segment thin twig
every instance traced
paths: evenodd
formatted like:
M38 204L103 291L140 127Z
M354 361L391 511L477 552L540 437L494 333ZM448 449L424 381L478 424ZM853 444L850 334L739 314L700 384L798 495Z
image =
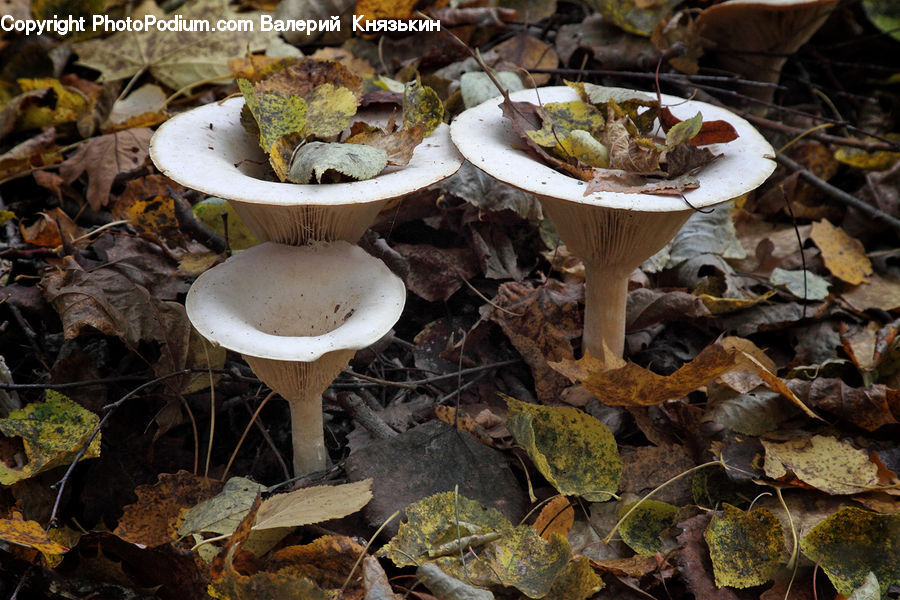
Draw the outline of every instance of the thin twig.
M900 220L876 208L848 193L830 184L812 173L799 163L783 155L778 155L775 160L792 171L799 173L800 177L833 199L856 209L871 218L890 227L900 234Z

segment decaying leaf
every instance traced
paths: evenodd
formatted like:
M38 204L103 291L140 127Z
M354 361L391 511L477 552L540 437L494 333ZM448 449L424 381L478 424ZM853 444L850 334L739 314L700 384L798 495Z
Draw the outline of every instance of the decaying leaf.
M389 557L397 566L408 566L423 562L428 559L428 551L443 543L469 535L492 532L504 534L512 529L512 523L496 509L486 508L479 503L468 499L452 492L444 492L423 499L405 508L407 521L400 525L398 532L376 555Z
M6 440L21 442L21 453L9 456L4 455L0 461L0 484L9 485L53 468L69 464L88 442L99 422L99 418L58 392L47 389L44 402L29 404L23 408L10 411L8 417L0 420L0 431ZM99 432L91 441L82 458L97 458L100 454L100 436ZM2 444L4 451L15 448L15 444Z
M372 178L381 172L388 163L388 153L379 148L363 144L329 143L313 141L305 144L296 151L288 171L287 180L296 183L309 183L314 180L319 183L338 181L345 177L351 180L363 180Z
M205 532L227 535L234 533L241 521L250 509L259 493L264 491L266 487L242 477L232 477L224 485L220 493L194 506L184 514L177 531L179 536Z
M569 500L563 496L558 496L543 507L533 525L535 529L542 538L549 541L554 534L556 534L566 537L573 526L575 514L574 510Z
M405 85L403 93L403 103L402 124L404 129L412 128L419 124L424 124L424 136L430 135L442 122L444 110L440 98L432 88L422 85L420 81L416 80Z
M851 237L839 227L835 227L827 220L823 220L813 223L810 238L820 249L825 265L834 276L852 285L863 283L873 272L872 266L860 241Z
M91 138L79 146L75 153L60 165L60 174L66 183L71 183L82 174L86 172L89 180L86 197L92 209L97 210L108 204L110 191L115 177L120 174L129 174L141 168L149 153L149 144L153 131L148 128L136 128Z
M895 551L900 545L900 514L883 515L853 507L847 507L840 510L812 529L808 535L802 539L800 547L804 555L819 564L838 591L846 596L862 585L870 572L874 573L879 583L881 598L891 585L900 585L900 555Z
M507 397L509 412L507 427L547 480L563 495L577 495L593 502L604 502L617 491L622 468L614 436L603 423L580 410L568 407L548 407L529 404Z
M622 518L629 514L620 525L618 531L623 541L637 553L644 556L651 556L664 550L661 534L673 524L674 518L678 511L678 507L654 500L644 500L639 503L632 502L620 505L618 517Z
M113 533L121 539L144 546L154 547L174 541L178 536L178 529L184 514L192 507L213 496L221 490L221 484L213 480L193 475L184 470L173 474L160 474L157 484L138 486L135 491L138 501L125 507L124 513Z
M0 540L10 543L35 549L45 554L58 555L67 552L68 548L52 540L48 534L40 524L34 521L14 518L12 519L0 519Z
M704 537L709 547L717 586L737 587L741 589L763 584L772 579L781 562L781 555L784 544L782 525L775 515L766 509L759 508L746 512L726 503L721 516L714 516L705 532Z
M763 439L762 443L766 450L765 459L765 467L766 475L772 478L790 481L794 478L806 484L831 494L854 494L885 487L881 481L877 464L870 460L869 454L864 450L858 449L848 442L843 442L831 436L816 435L809 439L797 439L779 443Z
M93 39L75 44L74 49L79 57L79 64L100 71L103 81L113 81L127 78L147 69L158 81L176 90L200 81L229 75L228 61L247 52L264 49L269 35L260 28L259 13L236 13L230 9L226 0L194 0L185 4L173 14L168 15L159 10L154 2L147 0L132 10L131 18L143 20L147 15L162 21L180 17L187 21L198 19L214 24L221 19L253 19L253 28L232 32L186 31L168 32L162 37L155 28L123 31L103 39Z
M294 527L347 516L361 509L371 498L371 479L335 486L315 486L273 496L264 501L260 507L252 527L253 531L284 527Z

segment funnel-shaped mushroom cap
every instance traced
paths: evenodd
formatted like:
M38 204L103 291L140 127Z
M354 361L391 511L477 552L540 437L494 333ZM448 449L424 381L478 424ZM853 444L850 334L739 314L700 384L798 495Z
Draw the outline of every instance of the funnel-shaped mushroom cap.
M390 330L401 314L405 301L405 285L382 262L347 242L338 241L297 247L271 243L265 243L241 252L220 265L202 274L192 286L186 300L187 313L195 328L210 341L247 356L286 361L311 362L334 350L356 350L372 344Z
M688 119L701 112L704 121L725 120L733 126L740 137L728 143L709 146L711 152L723 155L697 172L699 187L684 193L684 197L610 192L598 192L585 196L586 183L552 169L521 148L523 144L501 111L498 99L493 99L466 111L455 119L451 128L452 139L462 153L472 164L505 183L537 195L568 248L586 262L586 300L584 345L596 356L602 355L604 345L621 356L624 339L624 316L628 274L670 240L694 209L726 202L758 187L774 170L773 149L749 123L726 110L709 104L663 95L662 100L677 118ZM579 100L578 92L568 87L547 87L510 94L511 100L548 103ZM609 88L610 92L641 96L641 92Z
M729 0L704 9L697 20L701 37L714 45L711 51L721 67L754 81L777 83L783 66L787 59L817 31L837 4L837 0ZM767 102L771 101L774 93L773 87L741 86L742 93ZM765 112L765 108L759 108L757 112Z
M388 168L381 175L365 181L333 184L294 184L266 180L268 161L258 143L240 124L240 115L244 102L242 98L234 98L219 104L209 104L178 115L161 125L151 140L150 155L158 169L166 176L187 187L203 193L228 199L259 239L297 245L315 241L342 239L355 243L372 222L386 202L440 181L456 172L462 161L449 139L449 128L443 124L416 148L408 165ZM360 114L365 118L366 108Z

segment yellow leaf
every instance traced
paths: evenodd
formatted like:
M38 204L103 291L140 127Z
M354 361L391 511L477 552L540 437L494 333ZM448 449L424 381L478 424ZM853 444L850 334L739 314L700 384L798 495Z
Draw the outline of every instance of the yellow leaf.
M900 159L900 152L892 151L886 151L868 152L859 148L854 148L845 146L841 146L834 154L834 158L840 162L856 168L874 171L878 171L887 170ZM890 133L885 136L895 142L900 141L900 134Z
M493 532L506 533L514 527L504 515L494 508L486 508L477 502L449 491L433 495L407 506L405 510L407 521L401 524L396 535L376 555L388 557L399 567L417 564L428 559L428 552L443 543L469 535Z
M424 124L424 136L430 135L442 122L444 111L441 101L437 94L432 88L425 86L417 79L406 84L403 94L403 102L402 125L404 129L414 127L420 123Z
M307 104L305 99L299 95L289 95L257 90L255 86L245 79L238 79L237 82L246 102L247 107L254 117L259 128L259 140L261 148L269 154L276 142L287 135L296 133L301 134L306 130Z
M19 79L18 82L23 92L45 89L51 89L55 96L55 102L52 107L33 104L28 105L18 123L19 129L41 128L75 121L84 113L92 108L92 101L80 91L72 87L64 86L60 81L50 78L40 78L38 79Z
M712 519L704 535L709 548L717 587L729 586L741 589L763 584L772 579L780 564L784 541L782 525L776 516L766 509L756 509L747 513L727 503L723 507L723 514Z
M746 309L770 298L775 295L776 291L770 291L754 298L722 298L703 293L699 295L704 304L712 314L724 314Z
M408 19L412 17L412 12L418 2L415 0L357 0L355 12L357 16L363 17L363 21L378 19Z
M866 450L858 449L848 442L844 442L829 436L816 435L809 439L796 439L781 443L767 440L761 440L766 452L764 467L767 476L774 479L789 480L795 478L808 485L830 494L853 494L882 488L877 465L871 461Z
M596 137L602 131L605 121L602 113L592 105L580 100L567 102L547 103L537 110L542 119L541 129L526 132L532 140L544 147L555 147L559 142L567 137L571 131L578 130L586 131L592 136Z
M846 282L854 285L862 283L874 271L861 242L845 233L841 228L833 226L828 220L823 220L813 223L810 234L810 238L821 251L824 264L833 275Z
M306 122L304 132L304 136L314 136L318 138L326 138L338 135L349 126L351 117L356 114L357 106L356 97L351 90L345 87L336 87L330 83L325 83L315 88L307 97L307 107Z
M622 471L622 464L614 437L607 427L597 419L579 410L568 407L548 407L525 403L506 396L509 409L508 429L547 480L563 495L579 495L590 501L601 502L608 500L617 490Z
M667 503L653 500L645 500L632 510L637 502L630 502L623 505L619 508L618 515L620 519L632 511L628 516L619 526L619 532L623 541L637 553L644 556L651 556L664 550L661 536L673 523L674 517L678 511L677 507Z
M67 552L68 548L52 540L41 525L35 521L16 519L0 519L0 540L32 548L46 554L57 555Z
M0 461L0 484L9 485L55 467L69 464L88 441L99 422L99 418L63 395L47 389L44 402L30 404L21 409L11 411L8 417L0 420L0 432L7 437L21 440L24 451L25 462L21 467L15 466L16 462L12 457L3 457ZM100 456L100 433L96 434L82 458L94 458Z

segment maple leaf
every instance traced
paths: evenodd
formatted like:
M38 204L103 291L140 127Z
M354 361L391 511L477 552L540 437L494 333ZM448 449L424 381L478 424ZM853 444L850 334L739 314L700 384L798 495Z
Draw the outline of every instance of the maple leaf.
M247 52L264 49L270 36L261 31L258 12L237 14L230 9L227 0L195 0L187 2L176 12L168 15L160 11L152 0L146 0L133 11L132 19L141 19L145 16L153 16L161 20L183 17L188 24L193 19L205 21L213 28L218 20L253 20L253 27L243 32L201 31L160 32L152 29L141 31L124 31L103 39L89 40L75 44L73 48L80 58L77 64L100 71L102 81L114 81L127 78L147 70L160 82L173 89L180 89L197 82L230 75L228 61Z

